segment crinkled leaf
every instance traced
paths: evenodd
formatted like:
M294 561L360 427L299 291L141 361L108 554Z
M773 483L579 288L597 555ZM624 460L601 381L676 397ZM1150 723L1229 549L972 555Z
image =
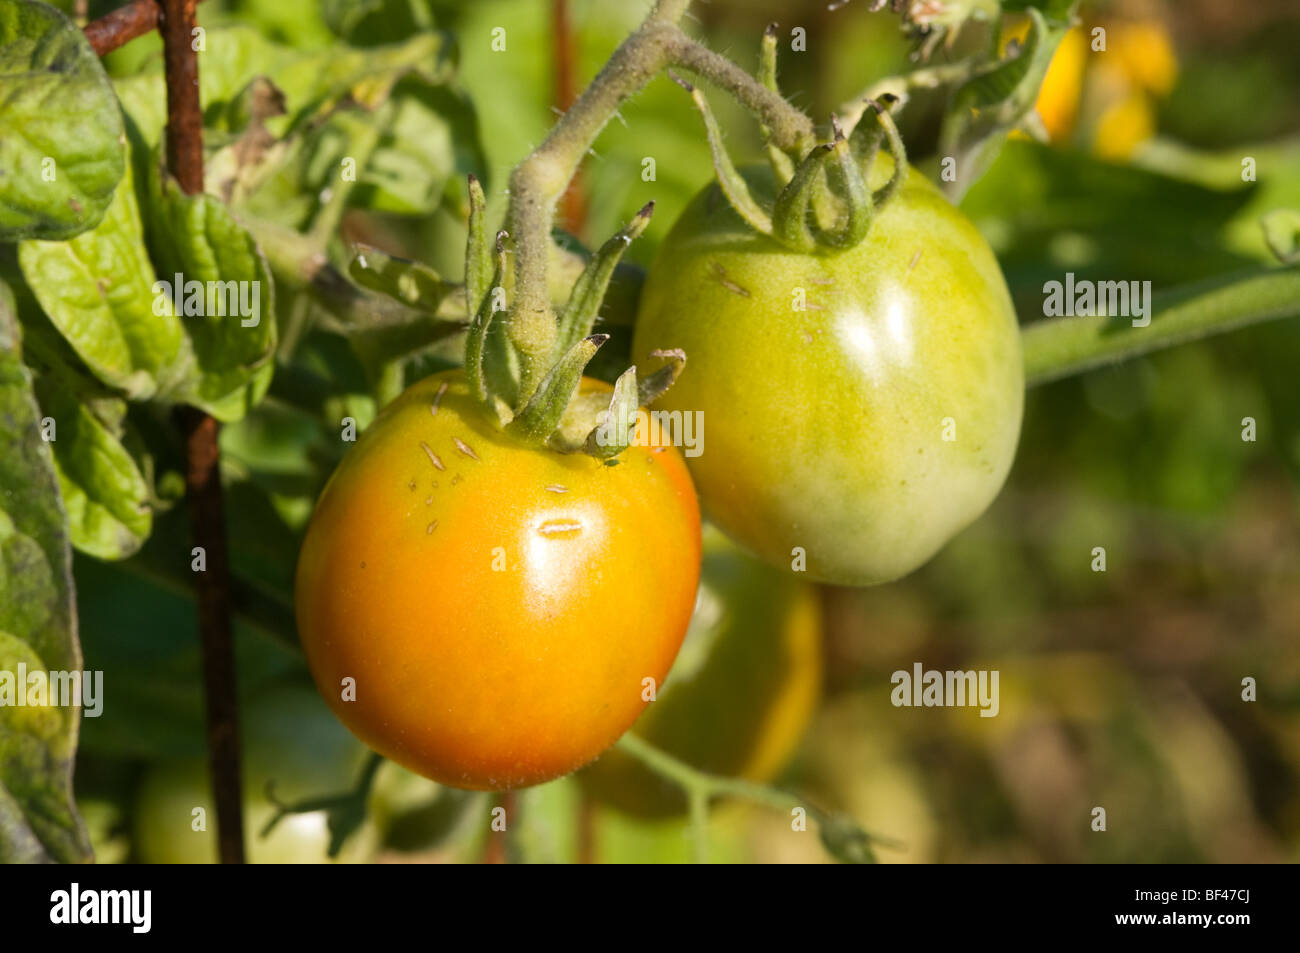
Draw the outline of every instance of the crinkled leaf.
M0 283L0 676L15 680L19 663L31 671L80 671L82 663L77 638L69 541L50 449L39 434L39 412L32 394L30 374L20 360L18 330L8 289ZM72 799L72 772L80 715L74 707L0 705L0 863L54 861L71 862L91 860L90 842Z
M949 198L956 202L992 164L1010 133L1021 125L1034 106L1044 77L1056 50L1069 28L1068 20L1054 20L1049 23L1035 6L1028 10L1031 20L1030 30L1020 51L982 69L955 92L944 120L940 140L939 156L956 159L955 180L942 183Z
M268 149L263 169L244 173L245 180L255 183L234 201L256 215L299 228L309 226L321 202L342 183L342 174L356 175L357 181L347 201L355 207L402 214L429 214L440 206L453 178L469 172L482 174L484 165L476 114L464 93L423 72L400 77L414 68L403 59L395 59L393 65L366 79L372 109L358 109L350 98L343 109L335 100L327 100L311 121L299 121L289 136Z
M478 117L469 98L457 88L432 84L421 77L411 77L399 83L394 92L395 112L354 192L353 201L358 207L412 215L429 214L441 204L443 193L452 177L469 171L484 175L485 161L479 142Z
M137 551L150 532L152 521L149 487L132 457L120 441L120 420L125 412L125 402L117 401L111 409L113 419L106 420L65 389L42 379L35 388L43 414L55 421L54 464L67 513L72 544L79 550L102 559L122 559Z
M19 262L25 279L43 310L87 366L104 382L132 399L168 398L188 373L193 360L183 330L167 297L155 300L153 267L146 249L132 176L129 169L106 215L95 228L64 242L28 241L19 246Z
M431 313L436 311L446 291L438 274L425 264L393 256L370 246L360 245L355 250L349 265L349 275L362 287L385 294L407 306Z
M279 135L347 100L371 109L385 98L395 82L414 69L431 82L449 82L455 66L447 55L447 36L426 31L389 46L363 50L338 44L309 52L276 43L251 27L212 27L206 31L206 50L201 54L200 94L207 118L223 114L228 104L239 96L253 77L266 77L285 95L287 116L273 125ZM159 143L166 121L163 63L160 54L146 63L138 73L114 80L118 98L146 145Z
M214 27L206 30L206 48L200 57L201 67L199 71L200 99L206 111L218 110L237 97L253 77L271 75L303 54L273 42L254 29L247 27ZM143 144L152 147L160 141L166 122L166 96L161 55L155 55L138 73L113 80L120 103Z
M0 6L0 240L69 238L93 226L103 217L124 171L123 126L113 87L81 31L54 7L31 0L8 0Z
M336 102L348 98L371 110L387 97L396 81L414 71L432 83L450 82L454 72L454 64L447 55L450 51L446 34L422 31L396 44L366 49L337 46L288 59L282 68L265 72L286 93L292 112L300 108L318 107L321 102Z
M363 49L344 46L309 52L282 47L242 30L212 29L200 78L208 122L225 135L209 135L208 190L228 198L236 209L299 229L309 226L322 202L343 182L342 175L356 174L350 205L403 214L428 214L440 207L451 176L472 171L482 174L485 161L479 139L477 116L468 99L453 85L454 65L448 36L434 32L415 33L399 43ZM161 64L153 64L140 74L117 82L120 97L144 144L157 145L165 120ZM232 105L246 95L250 76L262 76L282 95L286 114L266 119L265 134L253 127L255 140L230 134Z
M206 194L184 195L176 181L161 171L157 162L152 164L150 237L159 272L170 282L174 294L178 283L186 289L181 317L195 356L195 366L183 389L184 400L224 421L237 419L258 403L269 385L277 337L271 272L255 240L219 200ZM202 294L192 315L189 293L194 282Z

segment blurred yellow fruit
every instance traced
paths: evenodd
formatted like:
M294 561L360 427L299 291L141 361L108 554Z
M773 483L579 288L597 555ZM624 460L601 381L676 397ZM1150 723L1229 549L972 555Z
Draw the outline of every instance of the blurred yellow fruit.
M1088 53L1087 41L1081 26L1068 31L1057 50L1045 75L1036 103L1036 109L1052 141L1057 142L1064 140L1074 128L1080 102Z
M1123 159L1155 133L1155 102L1171 92L1178 76L1177 58L1164 23L1154 20L1075 26L1065 34L1044 77L1035 108L1053 144L1070 140L1082 124L1096 154L1109 159ZM1027 36L1028 20L1024 20L1003 33L1004 43ZM1104 37L1104 48L1096 49Z
M1136 147L1151 137L1155 129L1154 110L1148 98L1142 93L1134 91L1118 102L1106 108L1096 121L1093 138L1093 152L1102 158L1122 159L1132 154Z
M1108 48L1120 61L1123 70L1132 83L1157 97L1167 96L1172 90L1178 75L1177 61L1168 32L1161 23L1154 21L1141 21L1133 23L1117 24L1109 30Z

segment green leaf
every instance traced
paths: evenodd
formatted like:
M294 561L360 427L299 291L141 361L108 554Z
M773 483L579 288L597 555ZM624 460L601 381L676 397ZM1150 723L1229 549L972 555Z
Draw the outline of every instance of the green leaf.
M966 195L960 208L990 240L1021 314L1041 314L1045 281L1062 279L1066 270L1088 280L1150 280L1156 289L1196 278L1240 269L1257 260L1228 248L1225 230L1256 201L1259 186L1241 184L1239 174L1223 181L1236 183L1236 188L1210 188L1189 180L1125 164L1111 163L1079 151L1056 149L1033 142L1009 140L991 169ZM1253 221L1252 237L1258 235L1258 225Z
M441 205L454 176L473 171L482 175L485 163L474 106L453 82L455 71L449 36L435 32L408 33L401 43L363 49L339 45L309 52L282 47L246 30L210 29L200 80L211 153L207 163L206 190L227 198L236 210L301 230L311 225L323 202L338 189L351 189L345 200L353 206L401 214L430 214ZM155 62L138 75L118 80L118 91L139 141L151 147L158 144L165 121L162 64ZM284 112L236 134L234 120L247 111L237 107L255 76L283 97Z
M361 287L382 293L408 307L430 313L435 313L446 292L439 275L425 264L393 256L369 245L357 245L348 267L348 273Z
M495 400L501 393L491 386L493 378L486 371L485 352L489 334L496 312L495 288L503 285L507 268L506 233L502 230L497 237L496 265L487 292L482 295L477 311L468 329L465 350L465 372L473 395L490 410L496 412Z
M1293 264L1300 263L1300 211L1289 209L1278 209L1264 215L1260 220L1268 247L1279 260L1285 264Z
M616 267L630 244L645 231L653 212L654 203L650 202L640 210L636 216L598 249L573 285L569 300L559 317L556 341L553 351L553 358L558 359L582 338L590 335Z
M1068 22L1072 16L1074 8L1079 0L1002 0L1002 8L1004 12L1022 12L1027 10L1031 7L1036 8L1048 21Z
M604 334L596 334L578 341L551 369L539 384L536 391L516 417L507 426L506 431L523 440L537 444L544 444L555 432L580 386L583 370L599 348L609 337Z
M29 238L57 239L71 237L95 225L105 213L124 169L122 120L113 88L80 29L55 8L32 0L9 0L0 6L0 143L0 242Z
M20 360L18 329L8 288L0 283L0 676L15 678L20 663L31 673L37 671L80 672L82 664L77 638L69 540L50 450L39 434L39 412L32 394L31 375ZM76 810L72 792L72 771L78 733L79 709L62 706L0 706L0 863L91 860L89 837Z
M277 339L272 276L264 256L251 234L238 222L224 204L208 194L189 196L154 162L151 167L151 242L160 273L166 277L173 295L183 288L182 319L193 349L196 364L182 391L184 400L224 421L237 420L258 403L269 385Z
M199 71L200 99L206 112L218 110L237 97L253 77L270 75L304 54L272 42L256 30L248 27L213 27L206 31L207 48L201 55L201 67ZM153 56L135 75L114 79L113 84L122 108L131 122L133 135L146 146L158 145L166 122L166 92L161 54Z
M124 401L111 401L97 413L65 389L43 378L35 384L41 410L55 423L54 465L67 513L72 544L80 551L102 559L120 559L132 555L149 535L152 523L149 487L134 460L121 442L120 422L127 408Z
M993 163L1010 133L1026 120L1035 103L1044 77L1058 46L1069 29L1068 19L1049 22L1036 7L1029 7L1030 30L1018 54L997 61L982 69L955 92L943 122L939 152L940 157L955 159L955 180L942 182L950 199L956 202Z
M599 459L612 459L632 444L635 435L638 419L638 388L636 368L631 366L616 380L609 404L606 409L598 418L597 424L588 434L584 444L584 452Z
M64 242L30 241L20 244L18 256L23 275L44 312L84 362L100 380L134 400L171 397L193 361L182 327L166 297L154 299L154 268L146 248L130 169L102 221L93 229Z
M469 171L484 175L485 161L479 143L478 116L464 91L413 76L400 82L394 91L395 113L356 188L352 200L357 207L409 215L426 215L438 208L451 178Z
M433 25L434 19L427 0L321 0L322 16L332 31L354 45L367 46L393 42L420 30L429 30Z

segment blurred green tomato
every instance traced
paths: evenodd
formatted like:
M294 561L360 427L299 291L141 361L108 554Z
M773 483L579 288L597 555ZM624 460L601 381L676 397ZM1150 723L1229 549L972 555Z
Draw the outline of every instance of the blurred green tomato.
M789 575L773 571L742 552L713 527L706 527L701 581L694 612L682 649L661 689L631 730L639 737L706 772L761 781L769 780L783 769L805 730L819 699L822 669L820 612L816 588ZM631 815L659 818L686 811L687 804L678 788L615 747L577 776L590 795Z
M266 838L260 834L277 809L267 796L267 782L273 782L275 797L284 803L343 794L355 787L370 753L346 731L311 687L296 687L263 696L246 706L241 715L244 740L243 756L244 818L247 858L250 863L330 863L328 817L324 810L284 816ZM148 863L217 863L216 820L206 758L156 764L144 777L136 799L135 846L139 860ZM370 858L377 842L376 826L368 819L344 844L338 862L359 862ZM195 830L197 808L202 808L205 830Z

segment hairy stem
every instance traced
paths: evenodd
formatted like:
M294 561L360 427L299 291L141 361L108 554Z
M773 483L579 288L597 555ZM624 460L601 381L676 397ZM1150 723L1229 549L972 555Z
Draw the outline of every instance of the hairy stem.
M520 405L529 398L547 369L557 331L548 293L547 266L550 240L557 204L599 133L625 100L636 93L667 66L678 65L722 87L759 116L778 145L793 149L812 139L812 120L741 68L689 39L677 26L690 0L659 0L643 24L619 46L588 87L558 121L542 143L513 170L510 180L510 203L505 227L515 241L515 296L508 319L510 337L521 356Z
M1148 326L1134 327L1130 318L1098 316L1060 317L1034 322L1021 331L1027 387L1038 385L1160 349L1269 320L1300 316L1300 268L1260 268L1182 287L1155 297Z

